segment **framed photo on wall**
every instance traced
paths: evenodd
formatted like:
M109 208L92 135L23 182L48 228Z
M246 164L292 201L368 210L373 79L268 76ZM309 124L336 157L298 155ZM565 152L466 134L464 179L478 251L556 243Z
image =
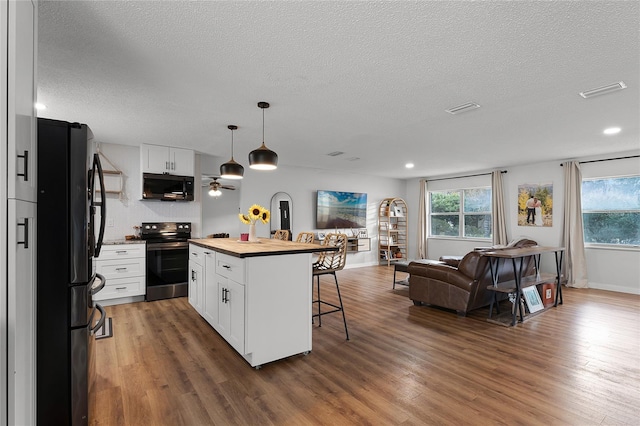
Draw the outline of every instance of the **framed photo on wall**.
M551 227L553 222L553 183L525 183L518 186L518 213L517 217L518 221L518 226Z

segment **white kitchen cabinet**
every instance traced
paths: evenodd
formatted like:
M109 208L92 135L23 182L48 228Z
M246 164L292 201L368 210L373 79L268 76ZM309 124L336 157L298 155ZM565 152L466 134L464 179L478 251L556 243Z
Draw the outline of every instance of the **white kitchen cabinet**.
M202 306L203 311L201 314L208 323L212 325L218 323L218 304L220 299L219 294L215 271L216 253L212 251L205 251L205 258L204 273L205 277L204 282L204 300Z
M6 35L7 39L2 41L3 47L7 42L8 50L7 61L2 67L8 74L2 78L7 81L7 127L8 157L7 162L8 184L8 198L12 198L35 202L37 197L36 188L36 179L37 159L36 148L37 144L36 135L37 119L35 105L37 97L36 92L36 78L35 67L37 40L36 34L37 24L36 6L30 1L2 2L4 8L8 6L8 31Z
M7 360L8 402L8 424L35 424L35 354L36 320L35 304L36 292L35 272L36 268L35 259L36 204L19 200L8 199L8 259L7 278L8 282L7 303L8 311L7 320L7 343L8 353Z
M33 1L0 2L0 169L0 224L0 282L0 369L0 425L35 424L36 419L35 382L35 343L36 323L35 304L36 202L37 198L36 187L36 114L37 2Z
M188 278L189 282L188 287L188 301L201 316L203 312L205 276L205 251L202 247L191 245L189 247L189 273Z
M232 244L226 239L214 240L195 240L205 242L205 247L190 243L190 256L200 250L211 252L205 256L204 274L205 278L203 295L204 301L200 303L202 311L198 313L253 367L290 356L311 351L311 253L300 253L269 255L242 258L226 254L216 249L216 245Z
M109 244L103 245L99 257L93 259L95 271L103 275L106 279L106 285L102 290L93 296L93 301L99 301L101 305L106 306L142 300L146 290L146 243L124 243L122 244Z
M144 173L170 174L184 176L194 176L195 158L195 154L193 150L155 145L143 144L140 149L141 163L141 171Z
M216 272L215 277L217 285L218 307L218 320L213 326L228 343L241 354L245 355L245 302L244 279L244 260L220 253L216 253ZM243 281L238 282L233 279Z

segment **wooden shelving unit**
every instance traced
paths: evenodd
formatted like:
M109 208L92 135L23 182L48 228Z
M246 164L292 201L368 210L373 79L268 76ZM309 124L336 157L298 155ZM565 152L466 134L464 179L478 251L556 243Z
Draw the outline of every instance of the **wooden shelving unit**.
M400 198L384 198L379 205L378 222L379 262L388 266L397 261L402 261L407 259L408 242L407 230L408 218L408 209L405 201Z

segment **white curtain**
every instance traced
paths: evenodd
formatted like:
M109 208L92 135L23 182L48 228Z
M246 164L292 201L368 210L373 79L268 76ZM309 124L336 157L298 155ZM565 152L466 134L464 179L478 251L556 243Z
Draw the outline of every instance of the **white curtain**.
M504 195L502 174L501 170L492 171L492 219L493 241L493 245L508 245L508 240L506 226L505 199Z
M427 204L426 196L427 190L427 180L420 180L419 210L418 217L418 242L417 246L418 250L418 257L421 259L428 259L427 252L428 223Z
M582 180L580 167L578 162L573 161L564 163L564 190L565 198L563 232L563 246L565 247L564 264L564 275L567 282L567 286L572 287L584 288L588 287L586 259L584 247L583 226L581 204L581 188Z

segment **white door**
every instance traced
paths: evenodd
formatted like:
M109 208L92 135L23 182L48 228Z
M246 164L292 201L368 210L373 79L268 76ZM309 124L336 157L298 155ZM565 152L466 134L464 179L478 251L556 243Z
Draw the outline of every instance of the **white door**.
M215 252L205 252L205 270L203 304L203 316L208 323L214 327L218 320L218 285L215 272Z
M35 303L35 286L36 252L35 248L36 212L36 203L9 199L8 204L8 257L7 278L8 288L7 297L8 301L7 332L7 356L8 399L7 404L8 424L30 425L35 423L35 338L36 326Z
M227 304L228 287L227 283L229 279L217 274L215 276L216 280L217 294L216 294L218 301L218 317L214 327L222 337L228 340L230 325L230 310L228 302Z
M143 173L159 173L157 174L167 173L171 170L169 168L170 166L169 149L168 147L153 145L141 145L141 167Z
M36 113L35 109L36 95L35 72L35 59L37 39L35 35L36 21L37 17L34 5L31 1L8 2L9 27L8 32L7 92L8 98L7 107L8 157L7 161L8 183L8 198L14 198L29 201L36 201L36 168L37 164L36 145Z
M244 286L231 280L228 280L228 290L227 305L229 308L229 324L227 341L241 354L244 354L245 342L245 301Z
M170 173L175 175L186 176L194 176L194 159L195 161L194 151L186 149L175 148L171 148L170 151Z
M198 313L201 313L201 304L202 302L199 297L200 293L200 288L204 279L202 275L203 269L201 265L190 260L189 265L189 274L188 297L189 303L195 308Z

